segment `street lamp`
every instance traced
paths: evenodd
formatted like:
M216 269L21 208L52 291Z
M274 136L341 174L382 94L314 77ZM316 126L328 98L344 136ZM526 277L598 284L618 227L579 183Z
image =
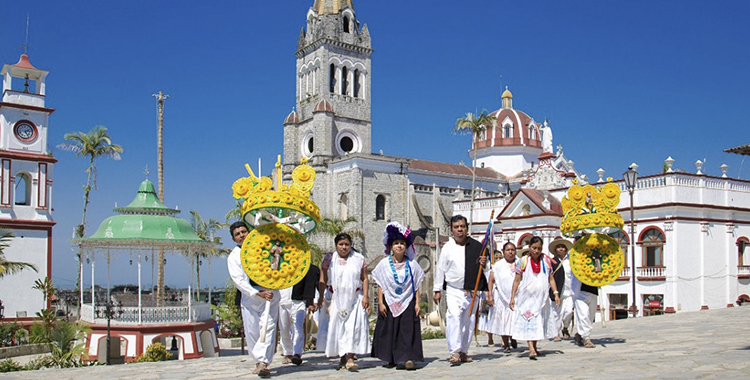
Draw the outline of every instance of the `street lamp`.
M638 176L637 167L639 166L633 163L623 175L625 184L630 195L630 237L631 259L631 268L632 288L633 296L632 303L633 317L637 317L636 290L636 279L635 256L635 249L634 242L635 238L634 215L634 210L633 197Z
M115 309L115 304L111 299L102 307L97 307L96 314L97 318L107 318L107 327L106 350L106 364L109 365L111 364L110 353L110 343L111 339L110 324L112 318L113 318L116 314L118 318L121 317L124 312L121 306L117 305L117 309Z

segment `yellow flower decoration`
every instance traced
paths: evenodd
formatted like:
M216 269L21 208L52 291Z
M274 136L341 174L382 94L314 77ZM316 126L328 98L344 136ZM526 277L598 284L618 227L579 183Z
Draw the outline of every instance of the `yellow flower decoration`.
M264 192L270 190L272 186L272 182L271 178L267 177L262 177L257 185L256 184L255 191L258 192Z
M239 199L246 198L250 194L254 184L250 177L244 177L236 180L232 186L233 196L235 199Z
M279 289L292 286L302 279L309 269L310 263L310 255L309 246L301 233L287 225L270 223L258 227L251 231L243 245L242 254L243 266L248 276L259 285L269 289ZM278 269L272 269L271 264L274 258L270 251L278 240L283 251L280 256Z

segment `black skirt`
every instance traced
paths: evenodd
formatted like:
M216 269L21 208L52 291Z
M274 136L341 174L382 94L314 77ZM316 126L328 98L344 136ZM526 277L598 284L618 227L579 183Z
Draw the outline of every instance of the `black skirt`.
M383 317L378 311L378 316L374 332L371 357L376 357L386 362L403 365L407 360L424 362L423 350L421 338L421 330L420 321L415 312L416 298L414 297L407 308L402 314L395 318L386 302L387 316Z

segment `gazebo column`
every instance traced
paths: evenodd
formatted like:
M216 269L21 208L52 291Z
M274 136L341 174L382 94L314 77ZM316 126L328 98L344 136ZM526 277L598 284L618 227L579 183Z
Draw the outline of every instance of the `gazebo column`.
M83 271L84 267L83 266L83 262L85 258L85 255L79 244L79 254L80 252L79 261L79 272L80 276L79 281L79 290L80 294L79 305L79 317L82 312L83 300L83 293L84 295L83 286Z
M91 274L92 280L91 289L92 301L91 299L92 308L95 312L95 255L96 254L92 253L91 262ZM95 320L96 315L94 311L94 315L93 319Z
M141 276L141 262L142 258L140 252L138 252L138 324L142 324L142 297Z

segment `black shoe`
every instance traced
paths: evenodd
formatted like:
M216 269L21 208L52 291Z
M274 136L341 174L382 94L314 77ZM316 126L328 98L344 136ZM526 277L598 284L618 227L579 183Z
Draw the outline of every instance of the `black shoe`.
M583 341L581 335L578 333L576 333L574 337L575 343L575 344L579 346L583 346Z
M296 365L298 365L298 366L302 364L302 360L300 356L300 355L295 354L295 355L291 357L291 362Z
M511 339L511 343L510 343L512 348L515 349L516 349L518 345L517 346L517 341L515 339Z

